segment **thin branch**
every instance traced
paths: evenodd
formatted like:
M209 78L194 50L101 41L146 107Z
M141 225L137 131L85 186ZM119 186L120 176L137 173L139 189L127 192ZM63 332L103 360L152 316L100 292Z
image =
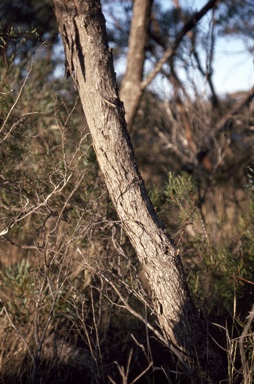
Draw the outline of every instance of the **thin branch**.
M35 360L31 350L30 349L27 342L19 330L15 325L10 317L8 312L6 306L3 306L2 312L3 311L4 311L8 320L10 324L17 334L24 344L34 364L35 361L33 360Z
M163 56L157 63L152 71L147 77L141 84L141 90L144 90L151 82L161 70L163 66L175 53L183 38L187 33L189 31L194 27L207 12L214 7L218 0L211 0L198 12L194 13L191 17L185 24L180 32L176 37L175 41L172 47L169 47L165 52Z
M10 229L17 223L21 221L28 216L38 211L40 207L45 206L50 198L55 194L60 193L67 184L69 180L72 176L71 172L69 175L62 180L56 185L54 185L54 189L48 195L44 200L37 205L36 206L32 206L31 208L24 212L22 212L15 218L13 220L9 225L0 232L0 236L2 236L9 232Z
M240 100L234 108L227 114L222 117L218 122L215 127L214 133L209 137L208 138L206 144L204 144L200 151L199 151L197 155L197 158L200 162L206 156L210 149L220 136L222 134L227 130L229 130L229 124L233 116L237 115L244 107L248 106L254 97L254 86L247 94L243 100Z
M236 280L245 282L249 284L254 285L254 282L241 277L238 277L233 275L232 277L231 275L232 278Z
M24 121L24 118L30 115L39 115L42 113L40 112L29 112L21 115L21 116L11 127L0 142L0 144L4 142L15 128L22 122ZM1 133L4 127L5 122L4 122L1 128L0 133Z
M244 379L244 383L250 383L250 379L249 381L248 379L250 373L249 370L249 367L246 359L244 342L252 323L254 319L254 305L253 305L247 322L239 339L239 346L241 359L242 363Z
M22 94L23 90L30 75L32 70L33 62L32 62L31 66L20 89L15 101L14 102L9 111L0 129L0 133L2 132L5 127L5 126L7 123L11 114L16 106Z
M143 322L158 338L160 340L166 345L168 345L168 342L155 328L142 316L131 307L122 295L121 293L112 281L107 278L103 273L99 272L99 273L104 280L113 288L123 303L125 308L133 315ZM88 267L94 271L96 270L93 267L89 266Z
M0 129L0 133L2 132L9 119L10 116L17 104L22 94L24 88L32 71L34 62L37 55L39 51L45 43L45 41L40 47L36 53L31 63L30 69L29 70L21 87L16 98L16 99L10 109ZM12 127L13 129L13 126Z

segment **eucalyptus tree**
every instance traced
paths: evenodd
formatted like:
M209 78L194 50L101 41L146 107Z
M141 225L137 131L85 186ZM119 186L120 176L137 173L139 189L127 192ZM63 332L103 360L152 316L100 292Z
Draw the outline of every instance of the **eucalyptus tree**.
M99 0L70 1L66 0L54 0L55 10L60 33L63 41L68 69L78 90L88 126L90 130L97 159L106 183L108 191L117 213L142 265L151 289L157 317L162 331L156 335L171 348L188 370L194 382L205 382L216 383L223 378L225 371L220 355L213 341L209 336L193 304L185 278L184 272L179 253L171 238L160 221L149 198L139 171L127 129L124 106L119 97L111 53L108 44L104 17L101 10L101 5Z

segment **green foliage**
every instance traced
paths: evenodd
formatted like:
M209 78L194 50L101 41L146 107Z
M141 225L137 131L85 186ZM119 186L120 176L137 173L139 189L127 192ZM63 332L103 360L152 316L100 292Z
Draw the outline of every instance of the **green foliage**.
M19 263L12 267L8 267L4 270L1 270L0 273L2 285L2 289L6 297L11 296L6 303L8 309L15 319L24 323L28 323L28 316L29 310L28 308L30 299L32 294L35 289L35 283L32 278L30 271L30 262L24 259Z
M13 36L8 36L11 30L15 30L15 38L18 31L26 34L27 42L26 52L35 45L35 41L33 37L33 32L36 30L38 34L37 37L42 37L47 40L56 41L58 33L56 22L54 15L53 3L49 0L45 0L42 2L38 0L25 0L21 3L18 1L13 1L3 0L1 3L0 12L1 28L8 38Z
M140 361L140 349L149 356L145 363L157 358L157 349L151 348L150 335L140 319L133 315L134 311L157 328L150 296L143 287L144 283L140 277L139 263L119 221L103 183L79 102L69 81L58 79L55 72L62 55L55 54L52 46L44 43L37 51L39 41L46 37L55 43L59 37L50 1L33 1L22 1L22 15L18 15L21 2L4 1L1 5L0 15L9 15L0 32L1 63L0 78L1 82L0 103L1 146L0 157L1 168L0 181L0 230L6 234L1 238L0 303L0 341L2 372L15 371L20 381L28 382L33 359L37 359L50 370L56 372L54 379L58 383L58 356L53 356L45 363L42 356L47 352L47 340L52 341L52 337L80 345L88 350L97 366L98 382L107 382L109 374L119 383L121 378L115 373L113 360L125 365L130 350L135 352L135 361L139 362L140 372L145 366ZM242 215L238 239L227 246L218 245L211 241L205 230L197 202L200 185L186 173L179 174L169 173L167 182L162 185L167 169L181 169L182 161L165 150L163 157L158 137L161 126L165 141L169 131L175 129L171 122L177 117L173 114L169 122L168 111L162 108L162 98L149 93L144 107L142 103L138 132L134 132L138 153L144 164L154 168L154 173L161 176L162 182L150 188L150 197L157 211L174 237L184 262L191 260L188 266L188 279L194 300L199 309L211 315L223 315L232 312L233 301L237 302L238 317L240 333L244 327L243 319L253 299L254 253L254 202L251 198L249 213ZM160 33L171 38L182 26L181 12L175 9L168 13L160 9L158 17L161 26ZM131 7L130 1L126 10L129 18L118 33L110 32L115 44L124 43L115 49L121 55L126 45L130 21ZM254 347L249 337L247 353L249 359ZM154 373L149 370L145 382L153 382ZM253 184L253 176L248 168L248 183ZM150 146L155 145L156 150L151 157ZM162 366L159 356L157 366ZM69 382L66 374L63 382ZM169 369L168 357L165 366Z
M188 275L188 283L197 307L202 311L211 316L232 316L234 303L237 302L237 314L244 319L251 307L254 290L254 206L253 191L249 189L248 207L239 219L238 223L237 238L232 238L230 243L226 245L213 243L206 231L198 203L198 190L196 184L191 176L185 173L177 175L170 172L168 180L164 188L153 188L150 192L150 197L158 213L168 225L169 232L173 234L175 241L180 249L180 253ZM250 182L252 177L250 168L248 168Z
M179 219L182 225L186 224L188 221L192 220L194 215L196 211L196 195L197 191L196 190L194 181L190 175L184 173L180 175L175 176L171 171L169 174L169 179L165 190L165 194L170 203L176 206L179 210Z
M1 266L1 308L0 343L8 330L8 340L4 348L4 361L12 360L12 365L23 379L30 375L31 364L25 343L17 335L22 335L33 357L41 350L40 364L44 364L44 356L47 352L50 337L67 339L74 345L78 343L90 350L98 364L98 370L103 372L104 364L112 363L110 359L119 357L119 350L123 337L130 338L130 331L135 332L140 325L125 309L118 305L118 295L108 281L128 300L139 309L145 305L133 299L130 286L138 286L135 276L137 262L132 264L134 253L124 234L107 193L103 181L98 177L99 169L82 114L79 100L70 92L62 95L63 84L59 79L52 77L52 63L46 61L43 46L36 56L29 61L16 65L14 59L8 71L7 92L1 94L2 108L2 124L0 161L2 165L0 183L1 206L0 217L1 230L7 231L5 246L12 251L11 256ZM48 363L48 371L56 369L55 360L51 359ZM25 360L26 373L19 370ZM6 363L2 375L11 367ZM13 352L16 348L20 351L13 358ZM15 84L14 90L10 92L10 84Z
M239 222L238 235L238 239L232 239L232 245L225 248L219 245L213 244L209 239L209 235L205 232L193 232L194 226L190 235L186 236L180 235L180 239L179 246L182 250L183 262L191 257L192 263L188 273L188 282L197 306L207 313L219 316L232 313L235 299L240 307L236 310L244 316L251 305L251 298L253 294L254 280L253 282L254 272L254 241L253 237L254 225L253 194L250 192L248 215L244 214ZM191 176L185 175L174 176L171 172L169 175L169 181L164 192L172 207L175 206L179 209L179 226L184 232L184 228L196 221L200 221L200 227L203 228L203 224L197 204L197 190Z

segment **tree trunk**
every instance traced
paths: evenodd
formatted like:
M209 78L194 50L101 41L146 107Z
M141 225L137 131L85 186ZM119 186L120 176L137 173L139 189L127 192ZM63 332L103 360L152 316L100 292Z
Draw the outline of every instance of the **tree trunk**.
M121 84L120 95L122 101L124 102L126 115L125 117L129 131L131 129L136 112L140 99L142 93L141 88L141 84L143 77L143 72L145 57L145 50L148 38L148 31L150 19L150 16L153 0L134 0L133 13L131 24L129 40L128 46L127 65L126 71Z
M204 382L218 383L223 375L223 368L220 357L214 347L209 344L209 339L193 305L185 279L181 261L177 251L170 237L166 232L156 214L145 189L143 181L140 175L127 130L123 105L119 99L111 52L108 46L104 18L102 14L99 0L73 0L54 0L56 14L64 46L69 70L77 87L93 141L94 149L110 195L118 215L143 267L151 288L156 306L158 318L161 328L172 346L181 358L192 370L193 382L203 382L198 373L204 377Z

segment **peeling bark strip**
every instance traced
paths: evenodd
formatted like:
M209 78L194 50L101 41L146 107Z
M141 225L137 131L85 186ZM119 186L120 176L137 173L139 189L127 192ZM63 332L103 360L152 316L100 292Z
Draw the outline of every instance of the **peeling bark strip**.
M155 212L145 189L143 181L140 175L129 137L127 132L123 106L119 98L111 53L108 46L104 19L99 0L54 0L56 15L65 50L69 70L77 87L90 131L98 161L106 182L107 187L113 203L140 261L143 266L158 308L158 318L161 328L175 350L185 363L191 368L192 382L206 382L217 383L222 376L223 368L220 357L213 347L209 345L209 340L193 306L185 279L181 261L169 235L167 234ZM201 373L204 379L199 378Z

